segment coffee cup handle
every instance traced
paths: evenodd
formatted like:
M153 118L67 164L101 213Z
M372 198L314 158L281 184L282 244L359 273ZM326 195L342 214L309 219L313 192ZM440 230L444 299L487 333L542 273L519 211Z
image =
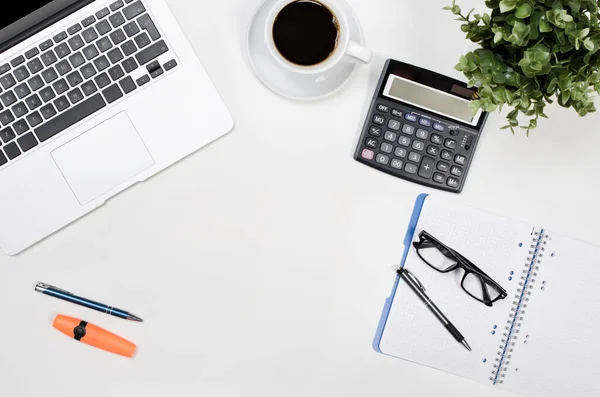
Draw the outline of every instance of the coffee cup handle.
M371 62L373 56L372 52L363 46L353 41L350 41L346 54L352 58L360 62L367 64Z

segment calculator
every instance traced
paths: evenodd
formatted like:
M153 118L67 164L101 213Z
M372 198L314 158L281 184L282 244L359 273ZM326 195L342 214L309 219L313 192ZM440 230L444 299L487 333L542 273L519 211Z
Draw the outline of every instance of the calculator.
M397 177L430 187L459 194L463 189L479 138L488 116L487 112L479 111L475 114L470 105L478 97L477 88L468 88L467 84L446 76L415 66L389 59L386 63L369 110L355 155L357 161Z

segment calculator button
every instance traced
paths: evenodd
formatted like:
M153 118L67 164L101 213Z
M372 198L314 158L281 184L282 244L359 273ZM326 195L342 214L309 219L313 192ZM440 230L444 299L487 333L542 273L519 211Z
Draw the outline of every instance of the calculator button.
M365 142L365 145L371 148L377 148L378 144L378 141L375 139L371 138L367 138Z
M431 142L435 144L442 144L443 140L442 136L441 136L437 134L433 134L431 138Z
M431 158L428 157L424 157L419 170L419 176L429 179L430 178L434 170L435 164L435 160Z
M450 139L446 139L444 143L444 146L450 149L455 149L457 144L455 140Z
M447 172L449 169L450 168L448 163L442 162L441 161L437 163L437 168L438 170L443 172Z
M418 167L417 166L413 164L407 163L404 169L405 171L406 172L410 174L416 174Z
M429 145L427 149L427 153L432 156L437 156L439 153L439 148L435 146Z
M412 114L405 114L405 119L408 121L412 122L416 122L417 120L417 116L416 116Z
M425 143L421 141L414 141L412 145L413 150L422 151L425 149Z
M381 154L378 154L376 158L376 162L382 164L387 165L389 162L389 157L385 155Z
M450 172L452 175L460 177L463 176L463 169L457 166L452 166L450 170Z
M456 129L450 129L449 133L454 136L459 135L459 130L455 128Z
M385 123L385 119L384 117L379 115L375 115L373 118L373 122L376 124L380 125L384 125Z
M456 188L458 187L459 183L458 179L457 179L453 177L449 177L447 181L447 184L449 187Z
M415 130L416 129L412 126L407 124L405 124L402 129L402 132L408 135L410 135L414 134Z
M420 118L419 120L419 124L428 127L430 127L432 122L431 121L431 120L423 118Z
M424 139L424 140L428 138L429 133L426 131L422 129L418 129L416 133L416 137L421 138L419 139Z
M394 153L396 157L405 158L407 154L407 150L403 148L398 148L400 147L396 148Z
M391 131L386 131L385 136L384 134L384 139L391 142L395 142L397 138L397 134Z
M402 169L403 163L401 160L396 159L392 159L390 166L397 169Z
M400 130L401 125L400 122L399 122L395 120L390 120L388 124L388 127L392 130L396 131Z
M400 110L394 109L393 108L391 112L392 116L399 118L403 117L403 113Z
M380 137L382 133L382 132L381 128L374 126L372 126L369 131L369 134L376 137Z
M393 147L391 144L387 143L382 143L380 148L382 152L387 153L392 153L393 149Z
M442 132L446 129L444 127L441 123L435 122L433 124L433 129L437 130L438 131Z
M374 157L374 152L371 150L367 149L363 149L362 154L361 152L361 157L368 160L372 160Z
M433 178L433 179L435 182L443 184L444 183L446 178L445 177L443 174L439 173L434 173Z
M378 104L377 106L377 110L381 112L386 113L389 111L389 107L383 104Z
M456 155L456 156L454 160L457 164L461 165L465 165L466 163L466 157L462 155Z
M408 157L409 160L413 162L417 163L421 161L421 156L420 154L415 152L411 152Z
M398 143L403 146L407 147L410 146L411 140L408 138L403 136L399 139Z
M447 150L443 150L442 149L441 154L442 159L447 160L452 160L453 156L453 153Z

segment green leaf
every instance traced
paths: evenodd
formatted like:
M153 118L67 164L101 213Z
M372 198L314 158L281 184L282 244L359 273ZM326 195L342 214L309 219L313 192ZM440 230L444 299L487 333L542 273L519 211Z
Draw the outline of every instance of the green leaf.
M584 46L588 51L592 51L595 49L595 45L593 41L588 37L583 42Z
M505 13L512 10L516 7L516 1L514 0L503 0L499 2L500 11L501 13Z
M552 24L550 24L547 20L543 19L542 18L539 22L539 28L540 32L544 33L551 32L553 29Z
M533 12L533 8L531 4L527 2L525 2L516 7L515 16L520 19L524 19L529 17L532 13Z

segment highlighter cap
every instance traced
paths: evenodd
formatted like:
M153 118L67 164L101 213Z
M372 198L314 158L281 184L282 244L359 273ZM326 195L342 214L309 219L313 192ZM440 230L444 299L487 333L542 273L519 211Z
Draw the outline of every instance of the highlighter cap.
M111 332L76 318L58 314L55 318L52 326L64 334L81 342L109 352L121 355L127 357L133 357L136 349L135 344Z

